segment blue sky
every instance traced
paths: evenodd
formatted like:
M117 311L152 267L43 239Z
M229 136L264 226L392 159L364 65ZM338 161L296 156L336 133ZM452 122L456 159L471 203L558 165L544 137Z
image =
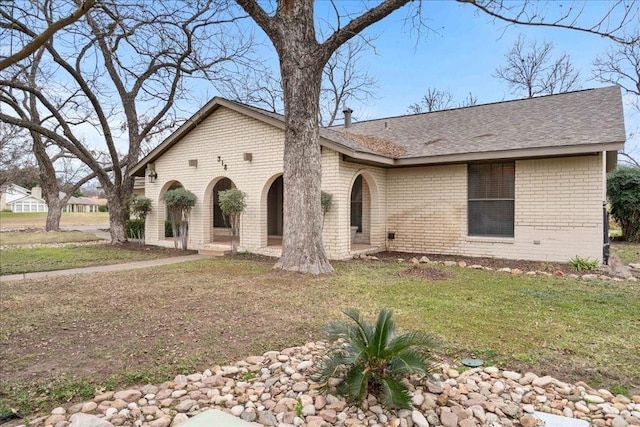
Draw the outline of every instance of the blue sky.
M506 25L478 11L472 6L450 1L423 1L423 16L426 23L431 29L418 37L405 21L410 10L407 6L369 28L365 34L376 38L373 44L376 48L362 58L361 63L378 82L376 97L366 104L355 103L349 106L354 109L354 118L359 120L406 114L409 105L419 100L429 87L450 91L455 102L461 102L469 92L476 96L479 104L523 97L514 94L506 83L492 76L496 68L505 62L504 57L520 34L528 41L551 41L555 46L555 54L568 53L574 66L581 72L581 88L588 88L604 86L591 77L592 63L596 56L606 51L614 43L599 36L563 29ZM589 0L586 4L582 17L586 20L600 15L614 2L608 1ZM334 15L327 0L319 0L316 7L316 18L321 20ZM337 4L346 10L361 10L363 3L355 0L345 1L338 0ZM626 114L627 130L640 128L640 114ZM627 151L637 146L632 152L640 156L640 138L636 137L627 143ZM262 55L276 61L275 52L267 39ZM259 30L255 30L259 37L267 37Z

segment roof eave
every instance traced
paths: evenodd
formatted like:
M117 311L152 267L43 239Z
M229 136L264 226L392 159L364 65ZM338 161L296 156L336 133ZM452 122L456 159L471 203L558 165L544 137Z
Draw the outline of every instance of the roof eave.
M372 153L361 152L345 148L344 146L333 142L322 137L320 140L321 145L357 161L361 161L378 164L382 166L392 166L394 163L394 159L389 157Z
M613 142L555 147L543 147L507 150L467 153L397 159L394 164L396 166L407 166L426 165L467 162L489 160L511 159L524 158L568 156L595 153L606 151L617 151L623 148L625 142L618 141Z

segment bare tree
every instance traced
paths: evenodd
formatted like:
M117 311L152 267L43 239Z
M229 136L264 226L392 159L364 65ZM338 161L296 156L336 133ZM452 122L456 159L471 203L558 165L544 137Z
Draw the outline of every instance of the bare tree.
M24 175L31 175L30 170L33 166L33 159L29 145L26 141L26 132L22 128L4 123L0 121L0 187L13 183L20 185L18 181L22 181Z
M428 88L426 93L418 103L411 104L408 108L408 112L412 114L416 114L443 110L451 108L472 106L478 104L478 99L470 91L462 102L455 104L453 96L449 91L436 89L437 88Z
M140 158L142 142L171 128L177 119L177 102L188 98L187 78L194 76L207 77L212 83L229 80L250 50L251 39L236 31L236 23L242 18L223 0L197 0L188 3L132 0L128 1L102 0L77 22L60 30L44 44L45 54L40 63L30 62L29 67L37 67L35 83L3 74L0 78L0 85L34 99L41 119L35 121L4 111L0 111L0 120L26 129L74 156L85 164L97 178L108 200L112 244L126 241L127 200L133 189L133 179L128 173ZM33 38L38 34L33 30L54 21L50 10L42 6L34 13L29 2L10 10L0 9L0 16L21 35ZM55 77L44 81L48 68L56 69ZM72 0L55 4L65 4L70 8L76 3Z
M412 104L408 107L408 111L415 114L442 110L450 108L454 106L453 97L449 91L432 88L428 88L427 91L420 101L420 102Z
M469 92L462 102L460 103L460 107L465 107L474 106L478 104L478 98L470 92Z
M322 71L332 55L340 46L373 24L383 19L407 4L410 0L386 0L360 13L340 14L337 2L332 2L337 15L335 29L323 40L318 40L317 35L313 0L279 0L276 9L268 12L260 6L256 0L235 0L265 32L274 45L279 58L284 98L285 132L284 159L284 224L282 256L275 268L320 274L328 272L332 269L324 251L322 238L320 150L319 139L319 104L322 76ZM581 11L548 2L531 1L507 2L496 0L463 0L490 15L509 23L573 28L615 39L626 23L637 17L637 5L632 2L620 2L613 4L611 8L621 8L621 16L608 14L596 23L580 24ZM420 22L421 2L414 2L415 12L412 16ZM545 17L545 13L533 13L544 7L559 14ZM348 21L343 25L342 20L345 16Z
M378 83L361 64L361 59L366 50L370 48L372 39L359 38L348 41L333 54L323 69L320 97L320 122L322 126L332 126L345 106L353 102L366 102L373 97ZM232 99L262 108L274 112L282 112L284 100L281 81L276 74L266 66L258 70L251 70L225 89L226 96Z
M626 93L634 95L637 97L634 107L640 112L640 42L636 43L618 43L607 52L597 57L594 63L593 77L600 82L610 84L618 85L623 88ZM640 39L640 33L629 38L632 39Z
M57 146L34 130L28 129L31 141L31 148L38 164L39 178L39 183L42 189L42 195L48 207L45 227L45 231L57 231L59 228L62 210L74 192L87 182L95 177L95 173L87 173L73 184L69 181L64 182L70 189L68 194L61 194L61 183L60 174L56 170L55 164L72 157L65 151ZM13 89L9 87L1 86L0 91L0 102L12 109L16 116L23 120L42 126L45 122L41 119L37 100L33 93ZM32 66L28 68L18 67L19 74L14 76L14 80L20 80L20 76L29 85L35 87L37 83L36 79L40 62L44 53L43 47L33 57ZM73 179L78 169L75 169L72 174L66 173L65 177ZM56 153L51 155L52 150Z
M91 7L95 4L95 0L84 0L77 8L74 12L69 15L54 22L49 23L41 33L33 35L29 41L20 49L15 53L0 59L0 71L26 58L47 42L53 35L57 31L75 22L85 15ZM0 36L6 39L11 37L11 31L14 28L11 20L2 19L0 22ZM45 0L44 7L48 9L53 8L52 0Z
M349 105L355 102L366 102L373 97L377 86L377 80L368 73L361 63L362 56L371 45L372 40L359 37L350 40L336 50L327 62L323 70L323 74L320 98L320 123L324 126L332 126L345 106Z
M538 44L537 40L528 44L523 37L519 36L511 49L505 56L506 64L497 68L494 76L507 82L516 94L524 93L528 98L540 95L548 95L570 91L579 88L579 73L571 64L569 55L565 53L554 59L553 54L554 44L546 41Z
M593 77L598 81L602 83L619 85L631 99L631 103L634 109L636 115L640 115L640 42L634 43L618 43L613 47L603 54L598 56L594 62ZM621 162L633 166L640 166L640 157L634 152L640 148L637 146L621 152ZM630 140L640 132L640 129L635 129L630 132L627 139ZM640 33L637 33L628 38L631 40L640 40Z

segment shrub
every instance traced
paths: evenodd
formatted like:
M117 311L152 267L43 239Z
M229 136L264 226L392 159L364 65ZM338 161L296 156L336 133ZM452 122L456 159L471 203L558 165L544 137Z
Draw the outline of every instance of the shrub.
M98 212L108 212L108 208L107 205L99 205L98 208Z
M151 212L152 204L150 199L133 193L129 200L129 210L130 214L136 217L135 230L135 234L129 236L129 226L127 223L127 232L129 237L140 239L142 243L144 243L145 237L145 222L147 215Z
M322 191L321 194L321 207L323 216L323 220L322 224L324 228L324 223L326 215L331 209L332 207L332 194Z
M174 237L173 234L172 224L170 220L165 220L164 225L165 233L165 237Z
M622 228L622 235L624 239L630 242L635 242L640 241L640 167L627 167L621 166L609 173L607 177L607 188L608 196L611 208L611 215L615 218Z
M321 206L323 214L324 215L331 210L332 206L332 194L327 193L323 191L321 193Z
M129 201L129 210L131 214L140 219L145 220L148 215L152 209L152 203L150 199L146 197L135 194L133 194Z
M328 337L335 343L328 353L322 357L311 378L320 383L322 392L330 391L330 379L337 378L341 379L337 387L337 392L351 402L360 404L369 393L377 397L386 408L410 408L410 398L405 377L410 374L421 374L429 376L436 366L428 351L434 347L435 341L430 335L420 332L411 332L399 336L395 336L395 324L392 311L382 310L379 314L375 325L367 324L356 309L350 309L343 312L352 320L348 322L338 322L330 324L327 328Z
M134 238L139 239L143 238L144 234L145 226L145 221L141 219L131 219L126 221L126 230L128 238Z
M599 264L599 260L593 260L589 258L583 258L577 255L568 262L576 271L591 271L597 268Z

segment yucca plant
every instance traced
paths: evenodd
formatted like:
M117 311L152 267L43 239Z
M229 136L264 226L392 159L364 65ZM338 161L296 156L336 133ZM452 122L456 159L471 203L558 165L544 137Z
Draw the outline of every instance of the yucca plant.
M430 378L430 373L437 366L429 351L435 347L435 341L432 336L421 332L412 332L396 336L393 314L390 310L382 310L379 314L375 325L368 324L356 309L350 309L343 312L352 320L347 322L337 322L329 324L326 330L330 340L334 343L332 348L321 358L311 378L320 384L324 392L331 391L330 380L334 378L341 379L336 388L336 392L352 403L360 404L369 393L377 397L380 403L389 408L410 408L410 396L407 386L407 376L411 374L422 374Z

